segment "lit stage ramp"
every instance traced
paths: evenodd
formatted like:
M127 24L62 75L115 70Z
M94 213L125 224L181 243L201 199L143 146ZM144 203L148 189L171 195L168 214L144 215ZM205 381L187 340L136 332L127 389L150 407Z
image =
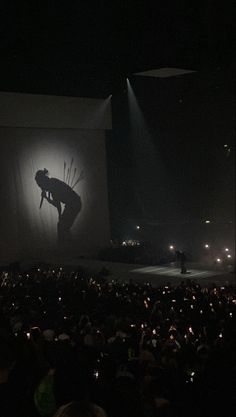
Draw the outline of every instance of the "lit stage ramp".
M143 267L135 269L134 269L130 272L137 273L155 275L159 275L169 277L177 277L188 278L188 277L192 279L197 278L207 278L213 276L222 274L223 273L218 271L200 270L192 269L188 269L186 274L181 274L180 269L181 268L167 267L153 266L149 266L147 267Z
M199 269L191 268L187 269L187 274L181 274L180 269L175 267L167 266L148 266L146 267L140 267L130 270L130 276L132 275L135 281L142 283L146 281L146 282L150 282L152 286L157 287L165 284L166 283L170 283L173 285L178 285L182 281L189 279L201 284L202 285L208 285L214 283L218 285L227 284L235 284L235 274L232 274L226 271L222 271Z
M148 266L105 261L88 259L78 259L71 263L71 265L79 265L92 273L97 273L103 269L107 269L109 273L105 278L109 281L116 279L122 282L127 282L131 279L135 282L142 284L149 282L154 287L162 286L166 284L177 285L183 280L190 279L202 285L208 285L214 283L218 285L233 284L235 285L236 281L235 274L230 270L225 270L221 269L217 270L204 268L204 266L196 264L187 265L188 274L180 274L180 268L175 265L157 266Z

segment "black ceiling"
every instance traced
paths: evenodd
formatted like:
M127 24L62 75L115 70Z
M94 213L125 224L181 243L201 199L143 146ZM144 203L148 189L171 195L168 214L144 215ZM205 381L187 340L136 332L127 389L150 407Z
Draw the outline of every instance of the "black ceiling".
M43 2L39 0L29 1L20 1L2 0L0 8L1 24L1 51L0 90L50 94L104 97L112 93L129 74L142 70L166 66L172 66L209 72L217 67L227 67L232 65L234 56L233 31L233 2L229 1L222 3L208 0L195 2L193 6L186 0L180 1L166 0L162 2L117 0L76 1L60 2L53 0Z

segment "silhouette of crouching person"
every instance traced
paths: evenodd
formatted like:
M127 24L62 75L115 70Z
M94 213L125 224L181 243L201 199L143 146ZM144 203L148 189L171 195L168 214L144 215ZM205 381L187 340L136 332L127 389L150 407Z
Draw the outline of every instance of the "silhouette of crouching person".
M69 239L70 235L70 230L78 214L81 210L81 198L69 185L62 181L58 179L53 177L49 178L47 169L37 171L35 178L36 182L41 189L42 190L40 208L41 208L44 199L50 204L57 208L58 214L58 222L57 227L58 239L60 243L64 243ZM62 204L64 204L64 208L62 211Z

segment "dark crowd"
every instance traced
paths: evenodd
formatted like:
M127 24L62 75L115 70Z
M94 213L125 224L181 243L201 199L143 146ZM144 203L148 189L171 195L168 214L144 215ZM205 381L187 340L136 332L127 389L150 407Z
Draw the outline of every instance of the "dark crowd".
M1 272L0 277L0 416L27 417L185 417L234 417L236 409L236 287L228 285L220 287L212 284L206 288L190 280L184 281L178 286L166 285L155 289L149 282L141 285L131 281L126 283L106 278L106 270L94 277L81 269L72 272L61 269L35 269L25 272Z

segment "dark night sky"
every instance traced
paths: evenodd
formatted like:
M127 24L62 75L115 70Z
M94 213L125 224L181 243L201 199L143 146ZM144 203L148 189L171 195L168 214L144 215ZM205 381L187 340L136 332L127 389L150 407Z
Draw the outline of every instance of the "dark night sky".
M1 49L0 90L48 94L103 97L113 94L114 131L108 142L108 164L112 219L118 227L124 218L145 218L163 221L173 220L199 219L205 216L228 220L234 215L233 197L234 193L234 159L233 155L234 129L233 84L234 61L233 22L233 2L218 3L210 0L199 1L192 5L187 1L167 0L160 5L155 2L117 0L77 1L63 2L19 1L2 0L0 9L1 23ZM127 110L127 93L124 89L127 75L131 81L150 133L143 131L143 139L147 145L145 158L130 127ZM136 71L168 66L197 70L191 75L162 80L131 76ZM228 142L232 148L231 157L226 157L223 144ZM153 151L148 155L149 144Z

